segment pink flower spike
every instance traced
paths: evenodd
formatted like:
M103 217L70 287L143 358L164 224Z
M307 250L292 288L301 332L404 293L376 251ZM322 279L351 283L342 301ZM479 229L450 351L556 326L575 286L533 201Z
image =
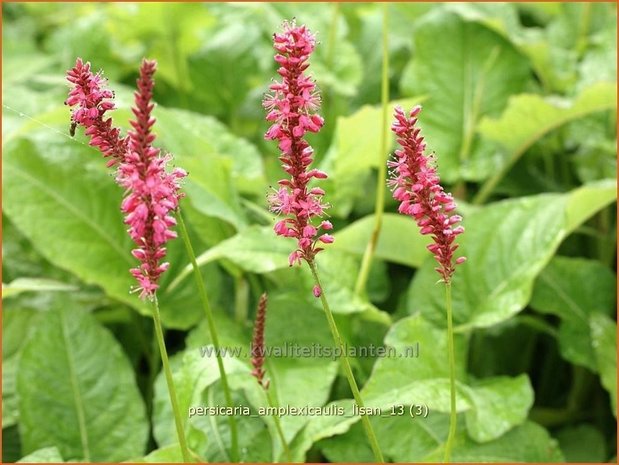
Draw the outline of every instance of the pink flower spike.
M400 107L396 107L392 129L401 148L395 152L395 159L387 164L393 169L393 176L389 183L394 189L393 198L401 202L398 211L414 218L420 228L420 233L424 235L432 235L433 243L427 247L433 254L439 265L436 269L445 283L449 283L457 265L466 261L465 257L457 258L454 263L453 254L458 246L453 244L456 236L464 232L464 228L457 224L463 219L458 215L447 215L456 208L452 195L444 192L430 157L423 155L426 145L420 133L420 129L416 127L417 117L421 111L421 106L415 106L407 116Z
M106 112L115 108L112 100L113 92L106 88L106 81L100 73L94 74L91 70L90 62L83 63L82 58L77 58L74 67L67 71L67 79L70 85L69 96L64 103L73 108L71 117L73 125L79 125L85 128L85 132L90 138L90 145L99 148L104 157L111 157L108 166L112 166L122 161L127 150L128 138L121 138L119 129L112 127L112 122L110 118L106 118Z
M170 214L177 208L181 196L179 182L187 174L179 168L167 173L166 166L171 159L171 155L160 155L160 151L152 146L155 137L151 130L155 120L151 115L154 105L151 101L154 82L153 78L156 68L156 62L144 60L141 66L133 111L136 117L135 121L131 121L134 131L129 131L127 153L117 171L117 182L129 192L120 207L125 216L125 222L129 227L128 232L138 247L132 253L141 263L140 267L130 270L138 283L141 298L149 298L153 296L158 287L159 276L169 268L168 262L161 262L166 253L165 245L168 240L176 237L176 233L170 229L177 222Z
M324 120L317 112L321 101L314 82L305 72L309 65L308 60L315 47L315 38L305 26L297 27L294 22L284 22L282 32L274 35L275 60L279 65L278 74L283 78L269 86L271 93L266 95L263 101L263 106L267 113L266 118L271 124L265 135L265 139L277 141L281 154L279 158L284 171L290 177L279 181L279 190L268 196L271 211L286 216L286 219L278 221L274 228L277 235L297 238L297 249L289 255L289 262L291 266L304 260L311 263L316 255L322 248L316 246L319 241L325 243L333 242L333 237L326 234L318 237L318 229L328 230L332 229L331 222L325 221L316 227L315 217L320 217L328 206L321 201L325 193L321 188L307 186L311 181L327 178L327 174L315 168L310 168L313 162L313 150L304 137L308 133L316 133L323 127Z

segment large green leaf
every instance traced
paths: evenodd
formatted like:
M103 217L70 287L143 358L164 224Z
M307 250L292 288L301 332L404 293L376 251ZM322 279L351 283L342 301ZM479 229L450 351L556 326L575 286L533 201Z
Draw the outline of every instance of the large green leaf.
M466 232L458 237L461 247L457 254L467 256L467 262L458 266L452 280L454 319L460 330L492 326L511 317L523 309L529 301L535 278L550 260L563 239L580 224L596 212L616 199L616 188L614 180L587 185L566 194L547 194L498 202L473 212L464 219ZM436 284L439 276L434 270L434 259L430 256L413 279L409 292L408 307L410 313L420 312L436 325L445 326L444 295L443 285Z
M119 208L122 192L110 178L98 153L76 143L68 144L52 135L33 141L22 139L10 142L3 150L3 205L6 213L14 224L28 237L38 251L49 261L62 268L69 270L85 282L102 286L110 296L136 307L141 307L139 299L128 292L135 282L127 270L136 264L130 253L132 241L124 229L123 219Z
M484 115L497 115L502 111L510 95L522 91L529 77L529 67L526 59L503 37L476 22L468 22L456 14L435 10L424 17L414 31L415 56L404 73L401 85L404 92L409 95L429 95L419 121L429 148L438 154L442 177L449 182L461 178L468 165L475 151L485 152L474 135L479 121ZM486 172L492 168L481 162L481 168Z
M497 143L503 153L501 165L497 168L497 172L483 185L476 198L477 203L486 200L496 185L505 175L512 166L533 144L550 132L571 121L577 120L592 113L615 109L617 96L615 83L601 82L592 85L582 90L580 94L573 100L545 98L536 94L523 94L511 97L506 109L498 119L485 118L479 125L479 132L487 140Z
M597 372L597 364L590 332L582 329L588 328L591 315L597 312L609 314L615 310L616 278L613 272L599 262L580 258L555 257L540 274L535 283L530 303L531 307L541 312L554 314L562 320L559 329L559 346L563 357L575 364L583 365Z
M415 267L419 267L428 254L426 246L429 242L428 238L421 235L418 227L412 219L403 215L387 213L383 215L381 232L375 249L375 258ZM375 222L375 215L369 215L350 224L335 234L336 240L331 247L340 250L362 256L371 237Z
M616 417L617 409L617 325L614 321L604 314L599 313L592 315L590 322L590 327L593 346L601 378L602 384L609 393L611 400L611 410Z
M119 461L144 453L148 432L144 405L136 384L133 371L120 346L109 332L101 327L92 316L67 304L46 312L22 350L17 377L17 390L19 398L20 420L19 426L24 452L29 453L52 444L59 448L62 456L68 460L103 461Z
M222 157L229 160L231 169L231 175L237 189L243 192L259 194L263 193L265 183L262 162L260 155L256 148L246 140L232 134L227 127L212 117L188 111L158 107L155 112L157 119L155 129L161 142L167 150L179 157L178 163L183 166L184 159L191 158L200 160L211 157ZM232 208L239 208L232 202L238 202L233 191L219 180L222 175L209 170L199 179L206 179L209 183L201 182L201 187L216 193L222 198L227 199Z

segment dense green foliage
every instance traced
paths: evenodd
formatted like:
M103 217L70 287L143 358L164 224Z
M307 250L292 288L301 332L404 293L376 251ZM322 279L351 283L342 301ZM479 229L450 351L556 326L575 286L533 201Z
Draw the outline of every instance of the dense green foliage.
M223 345L243 347L242 357L225 359L235 402L256 409L266 401L250 370L248 350L254 309L259 295L267 289L270 299L266 336L268 346L333 344L307 267L289 269L287 257L295 244L274 235L265 197L280 176L275 144L262 140L267 127L260 101L276 71L270 39L283 20L294 17L318 33L319 44L310 66L323 97L324 130L312 137L319 167L330 174L324 186L337 241L317 257L325 292L349 346L387 345L401 351L419 342L420 357L359 357L353 367L368 406L381 408L385 415L371 419L383 451L389 461L440 461L448 425L449 400L444 297L426 241L410 218L402 217L387 190L386 216L364 295L354 295L357 272L372 229L381 128L380 87L383 6L375 4L167 4L3 4L3 298L2 395L3 461L176 461L180 455L148 306L131 293L131 245L119 208L122 192L82 132L70 138L64 74L78 55L104 71L116 93L115 123L127 129L136 74L142 56L158 60L155 92L158 142L188 173L181 207L197 250ZM616 6L612 4L389 4L390 104L424 104L420 122L430 149L436 153L440 175L458 202L466 231L459 239L467 262L458 267L453 280L459 424L452 458L456 461L606 461L616 456ZM170 270L164 275L159 298L181 406L224 405L215 359L200 354L210 341L182 240L169 246ZM305 406L339 405L350 413L352 396L334 358L269 358L266 369L279 405ZM283 416L281 421L295 461L372 461L358 416ZM187 441L197 456L210 461L228 461L229 433L225 417L186 416ZM242 461L265 462L281 459L282 450L271 417L239 417ZM399 404L427 406L428 418L388 415Z

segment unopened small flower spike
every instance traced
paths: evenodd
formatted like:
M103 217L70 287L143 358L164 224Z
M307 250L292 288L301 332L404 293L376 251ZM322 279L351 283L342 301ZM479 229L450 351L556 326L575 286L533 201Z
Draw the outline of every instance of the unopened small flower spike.
M89 62L84 63L81 58L77 58L74 67L67 71L67 79L70 85L69 95L65 103L72 108L72 133L77 125L84 127L85 133L90 139L89 144L99 149L105 158L110 158L107 166L112 166L122 161L127 150L128 139L120 136L120 130L112 126L112 119L105 116L107 111L115 109L113 101L114 93L107 88L107 83L100 73L93 73Z
M266 390L269 386L269 381L264 379L265 371L263 367L265 362L265 345L264 336L266 320L267 303L268 301L266 293L263 293L260 298L257 309L254 327L251 350L251 361L253 368L251 373L257 380L260 385Z
M422 108L416 105L407 115L399 106L395 110L395 120L391 128L397 137L397 141L401 148L396 150L394 160L388 162L388 166L393 169L389 183L393 190L393 197L400 202L399 212L412 217L421 229L421 234L432 236L433 243L427 247L434 256L439 265L436 269L445 283L449 283L457 265L466 261L465 257L452 258L459 245L454 242L458 235L464 232L464 228L459 224L462 219L459 215L451 214L456 207L453 197L444 191L431 156L427 157L424 153L426 145L418 127L416 127L417 118Z
M280 158L283 170L290 176L279 181L277 190L269 196L269 200L271 211L285 216L274 225L275 234L286 237L294 237L297 241L297 249L290 254L289 259L290 266L303 260L312 262L316 254L322 250L321 244L328 244L334 242L334 237L328 233L333 227L329 221L315 222L315 218L322 217L327 206L322 200L324 192L321 188L308 186L312 179L318 180L327 178L327 173L310 167L313 161L313 150L305 138L306 133L316 133L323 127L324 120L317 112L320 105L320 99L315 83L305 72L309 65L308 60L315 47L315 36L304 26L298 26L293 22L284 22L282 32L274 35L275 60L280 66L277 71L282 81L275 81L270 87L271 92L264 97L263 104L267 112L266 119L272 123L265 135L266 140L277 140L281 153Z
M165 243L178 235L171 228L176 225L176 220L171 214L177 207L181 197L179 181L186 176L186 172L178 167L168 172L166 168L171 159L170 155L160 156L160 150L151 146L156 136L150 131L156 119L151 116L155 104L151 102L154 83L153 76L156 69L156 61L144 60L141 66L133 111L136 119L130 122L133 128L128 135L128 150L117 171L117 182L127 189L128 194L123 201L121 209L125 215L125 222L129 227L128 232L138 247L132 251L133 256L141 262L139 266L129 270L139 283L140 298L152 297L159 286L158 281L160 276L170 265L166 262L162 262L166 254Z

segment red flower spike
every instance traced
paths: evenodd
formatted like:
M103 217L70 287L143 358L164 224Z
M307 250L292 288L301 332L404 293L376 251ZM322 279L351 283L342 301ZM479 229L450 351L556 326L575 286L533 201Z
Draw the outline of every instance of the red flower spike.
M427 247L440 265L436 269L445 283L449 283L455 270L455 265L463 263L467 258L461 256L454 261L453 255L459 244L454 243L456 236L464 232L464 228L456 225L463 219L458 215L447 215L457 207L450 193L445 193L442 187L431 157L425 157L424 152L426 145L419 129L415 127L421 107L416 105L407 116L399 106L395 110L395 121L391 127L396 136L401 149L396 150L394 160L388 162L388 167L393 168L392 179L388 182L393 189L393 198L401 202L398 211L413 218L421 229L421 234L432 235L433 243Z
M283 32L274 35L275 60L280 66L277 73L283 78L269 86L272 93L265 96L263 104L267 112L266 119L272 123L265 135L266 140L277 140L281 155L282 168L291 178L278 181L280 188L268 197L271 211L288 217L276 223L274 230L280 236L296 238L298 247L288 258L291 266L304 260L311 262L322 248L316 247L317 242L328 243L334 242L333 236L326 234L321 235L319 230L329 230L333 228L330 222L324 220L318 225L312 224L313 218L322 216L328 206L321 201L325 191L316 187L308 189L308 183L313 179L326 179L328 174L316 169L308 169L313 161L313 150L304 137L308 132L317 133L322 127L325 121L316 113L320 104L320 98L313 80L303 72L309 67L308 60L315 47L315 38L305 26L296 26L294 22L284 22Z

